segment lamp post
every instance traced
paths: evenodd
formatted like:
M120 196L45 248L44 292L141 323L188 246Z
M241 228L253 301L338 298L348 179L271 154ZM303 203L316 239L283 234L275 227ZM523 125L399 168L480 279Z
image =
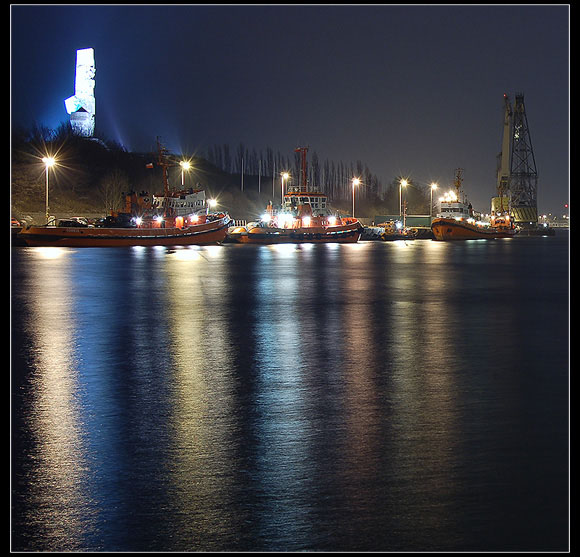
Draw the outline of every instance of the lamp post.
M41 161L45 164L46 174L46 196L45 200L46 218L46 223L48 226L49 218L49 168L55 165L56 160L52 157L43 157Z
M354 219L355 217L355 186L361 185L360 184L360 179L356 177L352 179L352 215Z
M433 193L436 188L437 190L438 185L435 183L431 183L430 187L431 189L431 195L430 214L430 218L432 222L432 218L433 200Z
M400 217L401 219L402 213L402 187L406 187L408 184L407 180L406 179L402 179L400 182L399 191L399 201Z
M181 171L181 181L182 189L184 186L184 171L189 171L191 167L191 166L190 162L186 161L180 161Z
M281 175L281 205L283 209L284 201L284 190L285 192L284 184L285 180L288 180L289 176L289 172L282 172Z

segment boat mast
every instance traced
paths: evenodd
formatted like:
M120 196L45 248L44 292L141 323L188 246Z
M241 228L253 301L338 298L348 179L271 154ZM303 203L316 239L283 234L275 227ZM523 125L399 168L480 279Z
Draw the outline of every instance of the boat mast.
M161 144L159 135L157 137L158 159L158 165L162 168L163 174L164 196L164 218L167 218L169 215L169 191L168 174L167 170L170 165L166 157L167 149Z
M308 146L306 147L299 147L295 148L295 152L301 152L301 183L298 191L303 191L303 192L307 191L307 181L306 160L307 152L309 148Z
M455 189L456 187L457 198L459 202L462 202L460 194L461 190L461 185L463 180L462 176L463 170L462 168L457 168L454 183Z

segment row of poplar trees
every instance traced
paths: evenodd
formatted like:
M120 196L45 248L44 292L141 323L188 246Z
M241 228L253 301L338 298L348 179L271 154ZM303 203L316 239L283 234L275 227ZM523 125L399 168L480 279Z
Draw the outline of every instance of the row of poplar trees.
M233 151L228 144L215 145L208 148L206 156L207 160L225 172L233 174L240 174L267 177L278 177L281 172L287 172L291 175L290 184L297 185L301 172L300 152L295 152L290 156L286 156L268 147L263 150L250 149L240 144ZM308 152L307 169L309 186L325 193L333 200L350 199L352 194L352 177L358 177L366 187L360 189L360 195L365 198L374 199L382 198L384 193L382 184L379 178L369 170L368 166L359 161L347 164L341 161L336 163L327 159L321 161L316 151Z

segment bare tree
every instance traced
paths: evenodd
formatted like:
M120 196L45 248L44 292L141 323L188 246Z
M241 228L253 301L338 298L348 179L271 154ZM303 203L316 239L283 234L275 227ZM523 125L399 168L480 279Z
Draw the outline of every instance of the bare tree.
M108 213L119 210L122 206L124 192L128 192L130 188L127 176L122 170L114 169L102 179L98 187L99 197L103 205L105 211Z

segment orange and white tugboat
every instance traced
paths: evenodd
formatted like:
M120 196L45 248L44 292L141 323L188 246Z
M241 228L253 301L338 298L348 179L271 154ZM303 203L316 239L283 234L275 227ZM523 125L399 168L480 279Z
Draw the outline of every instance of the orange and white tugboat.
M451 190L440 199L440 209L437 217L433 219L431 227L435 240L445 241L453 240L509 238L515 236L516 231L509 217L509 211L504 214L492 215L491 220L487 222L476 220L472 207L465 197L461 189L462 179L462 169L456 169L455 185L456 191Z
M171 246L216 244L224 241L231 219L226 213L210 213L203 194L203 209L195 208L195 203L200 204L198 192L170 192L167 177L167 169L170 164L165 156L166 152L158 140L158 164L163 170L164 193L162 197L149 196L145 191L139 194L131 193L126 196L124 212L115 213L93 226L79 221L60 221L58 226L31 226L23 228L19 234L19 239L29 246L95 247L138 246ZM183 202L190 197L196 197L196 203ZM193 207L183 207L189 204Z
M234 242L256 244L299 243L307 242L318 243L355 243L360 239L363 229L362 224L355 217L341 217L331 211L326 194L319 191L311 191L307 185L306 172L306 154L309 147L300 147L295 150L301 153L302 158L301 171L301 180L299 186L289 186L286 192L282 191L282 200L281 208L276 211L271 203L259 220L244 226L231 228L228 233L229 239Z

